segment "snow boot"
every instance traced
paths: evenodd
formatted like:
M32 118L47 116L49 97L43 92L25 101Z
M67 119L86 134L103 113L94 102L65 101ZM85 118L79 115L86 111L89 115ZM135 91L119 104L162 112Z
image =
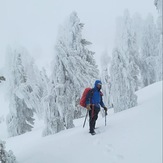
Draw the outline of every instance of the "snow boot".
M94 131L89 133L91 133L91 135L95 135L97 133Z

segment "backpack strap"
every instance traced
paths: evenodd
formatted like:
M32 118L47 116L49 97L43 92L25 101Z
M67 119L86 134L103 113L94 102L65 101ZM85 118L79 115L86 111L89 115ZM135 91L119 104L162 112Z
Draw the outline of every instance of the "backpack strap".
M90 94L90 104L92 104L92 98L94 93L94 89L92 87L91 91L90 89L88 93ZM103 94L100 90L100 94L102 98Z
M94 90L93 87L90 91L93 97Z
M90 104L92 104L92 98L94 93L94 89L92 88L93 89L89 90L88 94L90 94Z

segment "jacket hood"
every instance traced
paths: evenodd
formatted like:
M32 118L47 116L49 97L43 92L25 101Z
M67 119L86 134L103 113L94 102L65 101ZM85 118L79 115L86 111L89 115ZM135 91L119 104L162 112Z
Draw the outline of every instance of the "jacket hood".
M97 85L100 84L102 85L102 82L100 80L96 80L94 86L94 88L97 88Z

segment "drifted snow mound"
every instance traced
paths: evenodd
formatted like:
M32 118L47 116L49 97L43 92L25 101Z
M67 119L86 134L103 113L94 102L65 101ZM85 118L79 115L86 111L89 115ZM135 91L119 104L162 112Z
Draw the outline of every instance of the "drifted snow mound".
M158 82L143 89L137 92L138 98L138 106L129 109L115 114L112 113L112 109L108 111L107 122L107 126L104 126L105 119L99 114L99 118L96 125L97 127L96 131L97 133L94 137L88 133L88 120L84 129L82 127L84 119L79 119L75 121L76 127L68 130L62 131L54 135L43 137L41 136L42 130L41 126L31 132L16 137L10 138L5 140L7 148L12 150L16 156L18 162L25 163L72 163L142 163L161 163L162 153L162 82Z

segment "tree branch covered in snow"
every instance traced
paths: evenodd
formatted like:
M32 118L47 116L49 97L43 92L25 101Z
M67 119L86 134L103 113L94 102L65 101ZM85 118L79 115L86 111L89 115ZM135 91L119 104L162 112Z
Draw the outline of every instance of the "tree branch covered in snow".
M8 153L5 149L5 142L0 140L0 163L17 163L16 158L11 150L8 151Z

